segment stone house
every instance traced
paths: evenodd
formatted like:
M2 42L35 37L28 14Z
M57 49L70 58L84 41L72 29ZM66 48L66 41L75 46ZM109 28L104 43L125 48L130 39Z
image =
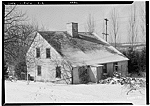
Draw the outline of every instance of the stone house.
M26 61L28 73L31 76L33 76L35 81L54 81L57 79L64 80L62 79L67 79L71 81L71 82L75 84L80 83L80 79L79 70L82 66L85 69L90 77L89 81L93 82L97 82L104 77L103 76L103 75L112 76L114 71L118 71L120 72L122 76L126 76L128 72L128 58L126 57L116 49L107 42L94 33L84 32L78 32L78 24L76 23L70 22L72 23L67 23L67 31L36 31L30 35L35 37L26 55Z

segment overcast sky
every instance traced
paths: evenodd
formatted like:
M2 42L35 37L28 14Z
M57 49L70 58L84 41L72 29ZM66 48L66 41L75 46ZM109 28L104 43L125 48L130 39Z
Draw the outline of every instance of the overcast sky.
M111 22L110 18L110 14L113 8L116 8L120 18L118 18L119 24L119 30L118 34L119 36L118 41L121 42L128 42L127 31L127 25L130 12L130 8L132 4L121 4L117 5L99 4L97 5L21 5L17 7L23 12L26 12L30 21L31 22L36 23L40 26L38 27L43 27L47 30L52 31L66 31L66 23L71 22L77 22L78 24L79 31L85 31L86 22L89 14L91 14L94 18L96 26L96 28L95 32L100 35L99 36L103 37L102 33L105 31L105 26L102 24L106 24L104 22L104 18L108 18L108 33L109 33L111 26L110 27ZM140 1L138 1L137 3L136 1L137 13L137 19L140 20L140 15L139 10L141 6L143 7L144 2ZM108 39L110 42L110 37Z

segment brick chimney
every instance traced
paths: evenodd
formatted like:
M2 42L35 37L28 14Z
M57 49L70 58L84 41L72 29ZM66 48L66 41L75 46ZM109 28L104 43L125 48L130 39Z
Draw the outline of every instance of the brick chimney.
M78 37L78 23L70 22L72 23L67 23L67 33L71 35L73 37Z

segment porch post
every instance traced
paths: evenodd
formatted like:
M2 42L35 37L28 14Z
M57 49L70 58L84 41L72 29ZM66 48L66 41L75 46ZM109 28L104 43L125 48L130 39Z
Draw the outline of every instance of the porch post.
M28 74L28 69L27 72L27 85L29 85Z
M99 80L102 79L102 66L98 66L97 69L96 82L97 83L99 83Z

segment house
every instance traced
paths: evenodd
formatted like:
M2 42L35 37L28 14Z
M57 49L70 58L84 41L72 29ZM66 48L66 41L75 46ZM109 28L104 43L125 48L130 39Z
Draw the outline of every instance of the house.
M70 77L73 84L81 83L80 73L82 70L86 71L89 76L89 81L93 82L97 82L104 77L102 76L105 75L112 77L113 76L113 72L116 71L120 72L122 76L126 76L128 72L128 58L126 57L116 49L107 42L94 33L84 32L78 32L78 23L76 23L70 22L72 23L67 23L67 31L37 31L31 34L35 37L27 53L26 57L28 74L30 74L30 76L33 76L35 81L54 81L57 79L66 79L70 80Z

